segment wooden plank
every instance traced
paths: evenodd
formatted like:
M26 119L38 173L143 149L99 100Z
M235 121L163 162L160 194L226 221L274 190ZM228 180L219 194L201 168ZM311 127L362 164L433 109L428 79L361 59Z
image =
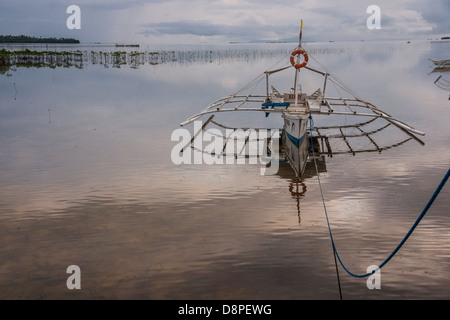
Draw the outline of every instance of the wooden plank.
M211 122L215 115L211 115L209 119L205 122L200 130L199 129L197 133L193 134L195 135L191 138L191 140L186 146L181 149L181 152L185 152L184 151L188 146L192 145L192 144L196 138L200 133L201 132L203 132L207 125Z
M325 103L328 108L330 112L334 112L334 111L331 105L328 101L329 100L325 100Z
M356 113L350 106L343 97L342 99L341 97L341 99L343 102L352 113L353 111L353 114L357 114Z

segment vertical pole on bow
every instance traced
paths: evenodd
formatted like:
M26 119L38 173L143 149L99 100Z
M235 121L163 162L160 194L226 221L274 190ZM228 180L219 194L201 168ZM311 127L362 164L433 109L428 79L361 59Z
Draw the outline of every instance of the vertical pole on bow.
M299 48L301 48L302 35L303 25L303 20L301 20L301 28L299 36Z
M295 68L295 77L294 88L295 100L295 104L293 105L297 106L298 100L298 77L300 69ZM301 47L302 36L303 24L303 20L301 20L301 25L299 37L299 42L298 49L302 48ZM300 55L298 55L297 59L297 63L300 63Z

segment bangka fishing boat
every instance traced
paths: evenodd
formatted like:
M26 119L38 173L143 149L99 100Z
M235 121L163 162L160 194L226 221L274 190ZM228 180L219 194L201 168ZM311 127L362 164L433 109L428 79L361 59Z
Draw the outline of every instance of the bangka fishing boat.
M426 134L397 119L381 110L371 103L358 97L349 90L335 77L328 72L319 70L308 65L310 57L302 45L303 20L300 29L299 45L294 49L285 65L276 69L265 71L239 91L216 101L207 106L203 111L190 117L179 125L184 126L197 120L206 115L229 112L249 112L256 111L265 113L266 117L274 113L281 114L283 121L283 144L290 151L286 154L291 155L289 159L298 176L302 170L295 159L303 158L301 145L307 136L309 121L313 115L339 115L372 118L367 121L360 121L361 124L369 123L377 119L382 119L395 126L420 143L425 144L416 136ZM270 76L276 73L294 69L294 86L289 91L282 94L270 83ZM323 77L323 85L310 94L304 93L299 83L300 71L307 71ZM325 97L327 86L330 82L337 88L344 90L350 96ZM255 89L265 78L265 93L254 94ZM312 125L310 134L313 134ZM206 124L210 123L211 117Z
M436 60L430 59L435 66L436 69L446 69L446 68L450 69L450 60Z

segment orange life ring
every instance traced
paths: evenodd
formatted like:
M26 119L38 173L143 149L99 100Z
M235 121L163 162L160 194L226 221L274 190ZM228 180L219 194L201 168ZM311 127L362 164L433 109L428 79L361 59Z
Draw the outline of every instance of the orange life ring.
M308 62L308 56L306 52L302 49L298 49L294 51L293 51L290 57L290 61L292 65L293 66L297 69L299 69L305 67ZM295 56L299 55L297 54L301 54L304 56L304 60L303 63L300 64L295 62Z

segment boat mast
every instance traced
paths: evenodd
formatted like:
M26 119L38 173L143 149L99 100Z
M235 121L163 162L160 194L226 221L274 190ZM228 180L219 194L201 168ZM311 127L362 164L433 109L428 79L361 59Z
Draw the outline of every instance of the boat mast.
M298 100L298 77L300 70L300 69L295 68L295 77L294 88L295 100L295 104L293 105L297 106ZM301 20L301 28L299 38L299 42L298 49L301 49L302 34L303 24L303 20ZM300 55L298 55L297 59L297 63L300 63Z

